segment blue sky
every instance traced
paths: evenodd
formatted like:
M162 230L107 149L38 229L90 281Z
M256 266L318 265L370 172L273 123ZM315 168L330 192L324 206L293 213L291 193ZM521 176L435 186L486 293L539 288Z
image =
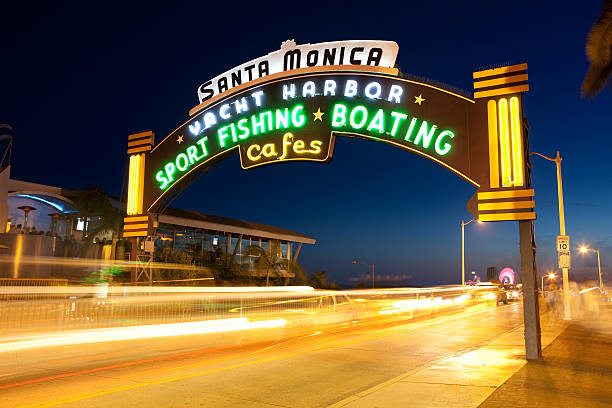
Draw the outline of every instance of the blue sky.
M229 68L278 49L282 41L293 38L299 43L354 39L395 40L400 46L397 64L403 72L430 78L471 92L473 71L496 65L528 62L530 91L525 98L525 116L529 119L531 150L553 156L558 149L562 154L567 227L574 248L581 242L600 248L605 272L612 263L611 176L609 153L612 149L612 92L609 88L592 100L580 99L580 84L588 65L583 49L588 30L600 11L601 2L540 2L501 8L490 2L364 2L356 1L317 6L304 3L236 3L233 7L175 2L168 9L150 2L97 6L69 3L4 9L3 66L0 122L14 125L13 178L74 188L95 184L119 196L124 180L126 135L135 131L154 130L160 140L188 117L188 110L198 103L196 86ZM200 178L172 205L202 212L277 225L316 237L318 243L303 249L299 258L308 271L326 269L334 280L352 284L368 269L350 262L356 258L376 265L376 273L390 283L421 285L457 282L460 278L460 221L471 217L464 207L475 189L446 170L418 156L378 143L339 137L331 164L296 163L271 166L249 171L241 170L237 156L230 157ZM487 266L518 266L518 227L515 222L471 224L466 228L466 269L483 275ZM539 272L556 268L555 236L559 233L554 163L532 157L537 219L535 226ZM596 276L596 256L574 254L571 275L577 280Z

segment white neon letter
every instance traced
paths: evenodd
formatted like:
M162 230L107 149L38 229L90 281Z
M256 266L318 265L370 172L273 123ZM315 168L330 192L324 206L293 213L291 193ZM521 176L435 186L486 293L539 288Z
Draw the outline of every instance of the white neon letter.
M237 114L248 111L248 106L247 99L244 97L234 102L235 108Z
M333 80L325 80L324 85L324 96L335 96L336 91L336 82Z
M251 94L251 95L255 100L256 106L259 107L262 105L262 98L264 94L264 92L262 91L258 91Z
M296 89L295 84L291 83L288 87L287 85L283 85L283 99L286 100L290 98L295 98L296 94Z
M397 85L392 85L387 100L390 102L400 103L400 100L403 93L403 89L401 86Z
M313 81L308 81L303 85L302 96L304 97L309 96L314 97L315 95L315 85Z
M382 92L381 85L377 82L371 82L366 86L365 91L366 96L371 99L378 99L380 96Z
M357 93L357 88L358 84L357 81L353 80L347 80L345 87L344 94L347 97L352 97L356 95Z
M204 116L204 128L207 129L216 124L217 122L216 118L214 114L210 112L207 112Z
M219 110L219 115L224 119L229 119L231 116L230 112L230 108L229 104L222 104Z

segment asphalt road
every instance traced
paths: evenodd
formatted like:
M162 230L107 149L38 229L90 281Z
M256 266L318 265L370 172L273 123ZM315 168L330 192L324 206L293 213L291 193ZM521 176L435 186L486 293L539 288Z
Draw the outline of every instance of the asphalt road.
M498 308L491 304L474 306L461 311L412 319L391 316L367 322L358 321L337 326L317 327L308 330L268 329L235 333L178 336L144 340L114 341L102 343L47 347L21 351L0 353L0 407L7 407L204 407L324 407L391 379L418 367L490 341L522 324L522 306L516 303ZM398 401L398 407L408 403Z

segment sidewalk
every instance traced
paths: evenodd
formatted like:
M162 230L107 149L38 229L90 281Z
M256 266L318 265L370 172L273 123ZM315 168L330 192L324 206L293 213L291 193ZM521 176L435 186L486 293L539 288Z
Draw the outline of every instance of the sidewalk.
M544 350L543 362L526 363L524 356L524 342L522 326L489 343L411 371L375 387L352 396L331 406L335 408L438 407L450 408L479 407L533 407L537 406L554 407L612 407L612 312L604 312L595 320L566 322L552 319L542 319L542 343Z
M601 313L599 319L572 323L543 353L544 358L542 362L529 362L493 393L479 406L483 408L550 407L612 407L612 312Z

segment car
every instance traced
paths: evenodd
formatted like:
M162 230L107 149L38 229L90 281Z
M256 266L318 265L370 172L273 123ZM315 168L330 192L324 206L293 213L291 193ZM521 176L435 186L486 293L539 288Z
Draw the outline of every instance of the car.
M500 286L497 291L497 297L496 303L498 306L502 304L508 304L509 300L508 299L508 292L501 286Z

